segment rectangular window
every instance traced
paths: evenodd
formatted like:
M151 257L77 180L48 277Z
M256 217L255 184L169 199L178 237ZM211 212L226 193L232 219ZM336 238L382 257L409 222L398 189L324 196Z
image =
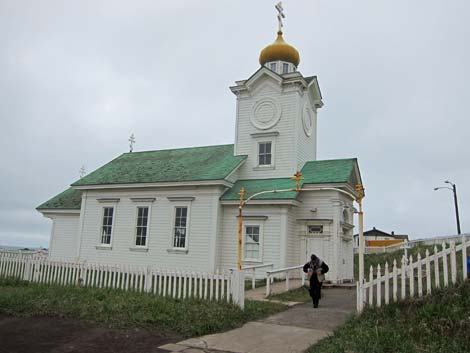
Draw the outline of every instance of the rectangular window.
M308 233L311 234L319 234L323 233L323 226L321 225L309 225L308 228Z
M270 69L275 72L276 72L276 63L271 63L270 65Z
M260 260L260 226L245 226L245 237L244 256L245 260Z
M258 151L259 159L259 165L271 165L272 153L272 143L270 142L262 142L264 143L259 143L259 153Z
M104 207L103 210L103 218L101 234L101 244L108 245L112 244L111 243L112 230L113 222L113 214L114 208L112 207Z
M188 209L187 207L175 207L175 219L173 237L173 248L186 248L187 223Z
M136 241L135 245L138 246L146 246L147 244L148 225L149 207L137 207L137 212L136 235Z
M283 74L288 73L288 65L287 63L283 63Z

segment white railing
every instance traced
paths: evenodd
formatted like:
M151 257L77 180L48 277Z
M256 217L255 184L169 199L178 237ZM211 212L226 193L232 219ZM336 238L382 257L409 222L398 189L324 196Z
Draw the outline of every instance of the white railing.
M431 293L433 289L449 286L449 269L448 256L450 259L450 280L454 285L457 281L457 253L462 252L462 278L467 280L467 248L470 244L466 242L456 246L455 242L451 242L448 248L446 243L442 243L442 250L439 252L436 245L432 255L427 249L423 259L419 253L414 263L412 254L407 258L404 254L401 260L401 266L399 269L395 259L391 269L387 262L382 268L379 263L375 271L371 265L369 273L369 281L362 284L357 283L357 309L360 313L366 305L379 307L383 304L387 304L410 297L421 296Z
M256 270L260 270L259 269L268 267L272 268L273 264L271 263L267 263L269 264L264 264L248 266L244 266L241 270L247 273L251 272L250 274L252 282L252 289L256 289L256 278L260 279L262 278L257 277L257 275ZM261 272L263 274L262 279L266 278L267 274L266 270Z
M182 299L195 298L213 301L244 302L244 292L234 290L233 286L234 278L238 283L239 279L235 273L225 271L213 273L207 273L179 270L158 269L153 266L115 265L108 265L82 262L78 263L51 260L47 257L34 255L25 255L17 253L0 252L0 278L14 278L44 284L69 285L99 288L110 288L128 291L146 292L156 295ZM234 292L237 297L235 301Z
M266 298L271 294L271 284L274 280L274 277L279 277L275 275L278 275L285 272L285 291L290 291L290 273L300 271L299 277L301 280L302 287L305 283L305 275L303 271L303 265L299 265L297 266L290 267L278 269L266 272Z

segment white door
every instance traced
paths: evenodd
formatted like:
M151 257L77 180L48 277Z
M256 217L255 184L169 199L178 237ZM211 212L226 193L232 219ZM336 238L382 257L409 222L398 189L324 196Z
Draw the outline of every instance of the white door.
M325 259L326 249L325 244L326 242L324 238L320 237L308 237L307 240L307 244L306 248L307 248L306 258L307 262L310 258L311 254L314 254L321 259Z

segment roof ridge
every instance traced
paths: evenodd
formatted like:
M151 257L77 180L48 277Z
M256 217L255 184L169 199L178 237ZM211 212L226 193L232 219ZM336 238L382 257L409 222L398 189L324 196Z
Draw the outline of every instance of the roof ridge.
M134 154L141 153L155 152L168 151L172 151L190 149L196 149L200 148L200 149L204 148L217 147L230 146L234 146L234 144L223 144L219 145L208 145L202 146L186 147L172 148L168 148L156 150L137 151L129 152L122 153L121 156L124 155Z
M328 159L314 160L310 161L306 161L305 164L309 163L310 162L318 162L335 161L350 161L356 160L356 162L358 158L356 157L352 157L350 158L346 158Z

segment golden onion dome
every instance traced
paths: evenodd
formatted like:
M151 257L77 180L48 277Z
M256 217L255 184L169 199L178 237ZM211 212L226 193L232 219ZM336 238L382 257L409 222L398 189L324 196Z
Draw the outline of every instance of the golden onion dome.
M280 60L285 61L292 63L297 67L300 61L299 52L292 46L285 42L282 35L282 31L278 31L278 35L276 41L272 44L267 46L261 51L259 59L260 64L263 65L267 62Z

